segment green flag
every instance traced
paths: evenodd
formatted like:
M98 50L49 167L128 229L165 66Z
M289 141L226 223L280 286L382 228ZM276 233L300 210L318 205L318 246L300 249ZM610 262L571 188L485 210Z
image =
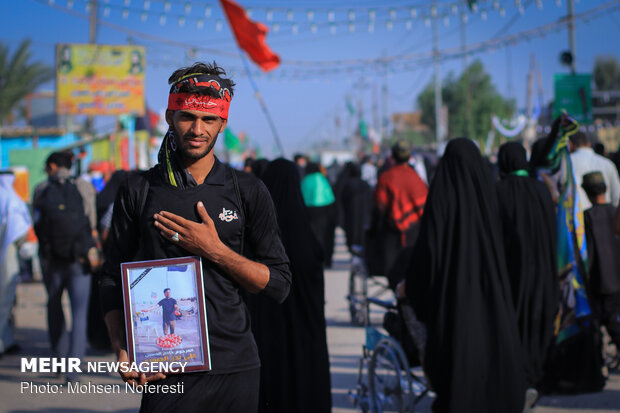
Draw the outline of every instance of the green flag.
M351 116L355 114L355 110L350 100L347 97L346 102L346 106Z
M228 151L236 153L240 153L242 151L241 144L239 139L233 132L226 128L224 132L224 141L227 152Z
M366 141L369 139L368 128L365 121L362 118L359 123L359 132L361 137Z

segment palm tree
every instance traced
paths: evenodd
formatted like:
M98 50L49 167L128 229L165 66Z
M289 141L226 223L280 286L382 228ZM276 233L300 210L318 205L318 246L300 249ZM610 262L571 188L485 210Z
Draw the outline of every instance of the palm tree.
M53 69L40 62L31 62L30 39L25 39L19 46L12 56L9 55L9 46L0 42L0 125L4 125L6 121L10 119L14 110L26 95L32 92L42 84L52 79L54 75Z

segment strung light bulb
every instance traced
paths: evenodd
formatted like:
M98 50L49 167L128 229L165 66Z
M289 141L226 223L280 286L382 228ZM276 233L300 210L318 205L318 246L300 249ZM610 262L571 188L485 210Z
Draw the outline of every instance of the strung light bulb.
M204 26L204 20L201 18L200 17L197 21L197 27L198 29L202 29Z
M186 2L185 5L184 9L186 14L189 14L191 11L191 4L190 2Z
M330 26L330 34L332 34L332 35L336 33L336 25L333 23L331 23Z
M436 17L437 15L437 10L436 6L432 6L431 9L431 13L432 17Z
M504 7L500 8L499 13L501 17L505 17L505 15L506 13L504 8L502 8Z
M348 17L349 21L354 21L355 19L355 11L351 9L351 10L348 11Z
M411 20L407 20L406 23L406 30L408 31L412 29L412 22Z
M410 15L412 18L416 18L417 16L417 11L415 7L411 7L410 10Z
M68 0L67 3L67 7L68 9L72 9L74 3L73 0Z
M461 19L463 23L467 23L468 21L468 15L466 13L462 13L461 15Z
M543 5L542 0L536 0L536 4L538 9L541 10L543 9Z
M178 19L178 25L181 27L183 27L185 23L185 18L182 16L181 15Z
M166 12L170 11L171 6L171 2L169 1L165 1L164 4L164 11Z
M317 25L313 23L311 26L311 30L312 34L316 34L317 32Z
M269 8L266 12L266 20L268 21L272 21L273 17L273 11L270 9Z
M395 19L396 15L396 10L392 8L392 9L389 10L389 15L391 20Z
M424 22L426 27L430 27L430 20L427 16L424 20Z
M150 0L145 0L144 3L144 10L149 10L150 8Z
M456 15L458 11L458 9L456 5L454 3L451 7L451 10L452 14Z
M211 6L206 6L205 11L205 17L210 17L212 13L212 11Z
M375 19L375 14L376 16L375 10L371 10L373 9L369 10L369 20L371 20L371 21Z
M293 35L299 34L298 33L298 26L297 24L293 24L291 30Z
M279 31L279 25L278 23L274 23L272 27L274 33L278 33Z
M131 2L131 0L124 0L124 4L125 6L129 6Z
M105 6L103 10L103 16L105 17L109 17L110 13L110 8L107 6Z
M445 16L443 20L444 26L449 26L450 21L448 16Z
M85 6L85 9L86 13L89 13L91 9L91 3L92 2L88 1Z
M333 10L329 10L328 13L328 21L330 22L334 22L335 18L335 12Z
M486 11L482 11L481 13L481 17L483 21L486 21L487 19L487 13Z
M368 32L370 33L374 33L374 23L371 22L368 27Z
M166 18L165 14L162 13L160 16L160 17L159 21L160 25L164 25L166 22Z
M293 11L289 9L286 14L287 18L288 21L292 21L293 19Z
M306 14L307 16L307 20L309 21L313 21L314 17L314 11L310 10L308 10Z
M219 32L222 30L222 22L219 18L216 22L216 31Z
M393 22L390 20L389 19L386 23L386 27L388 31L391 31L393 27Z
M353 33L355 30L355 25L353 23L349 23L348 28L349 32Z
M499 8L499 2L496 0L494 0L493 4L493 8L496 10L500 9Z
M557 7L561 7L562 5L562 1L560 0L556 0L556 3Z
M253 17L252 16L253 10L251 8L247 8L246 11L246 16L249 18Z
M122 13L122 17L123 19L127 19L129 15L129 10L127 9L123 9Z

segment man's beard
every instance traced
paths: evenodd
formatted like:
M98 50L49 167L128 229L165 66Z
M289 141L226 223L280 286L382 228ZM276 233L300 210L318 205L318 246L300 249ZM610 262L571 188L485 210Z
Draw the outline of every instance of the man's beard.
M183 146L180 141L181 140L176 133L174 137L177 148L178 154L183 158L191 160L197 160L201 159L210 153L215 145L219 134L214 137L209 143L205 150L201 152L191 152L188 148ZM185 141L185 139L182 140Z

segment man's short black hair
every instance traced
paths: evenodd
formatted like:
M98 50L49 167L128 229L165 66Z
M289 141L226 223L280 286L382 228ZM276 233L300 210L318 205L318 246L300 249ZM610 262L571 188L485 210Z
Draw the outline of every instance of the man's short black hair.
M46 161L46 167L48 167L52 164L69 169L72 167L72 153L65 151L61 152L54 152L49 155Z
M165 288L163 291L164 295L166 292L166 291L170 291L170 288Z
M583 175L581 185L584 190L589 197L593 198L605 193L607 188L604 177L600 171L594 171Z
M235 83L230 79L226 78L226 71L215 62L211 63L196 62L192 66L180 68L173 72L168 81L169 84L172 85L177 82L185 76L193 74L205 74L217 77L221 87L229 90L231 98L234 94ZM220 97L219 92L213 88L209 87L197 87L188 83L184 83L179 91L186 93L211 96L218 98Z
M570 140L574 147L578 148L580 147L587 146L590 142L587 136L584 132L580 131L577 131L577 132L570 136Z

